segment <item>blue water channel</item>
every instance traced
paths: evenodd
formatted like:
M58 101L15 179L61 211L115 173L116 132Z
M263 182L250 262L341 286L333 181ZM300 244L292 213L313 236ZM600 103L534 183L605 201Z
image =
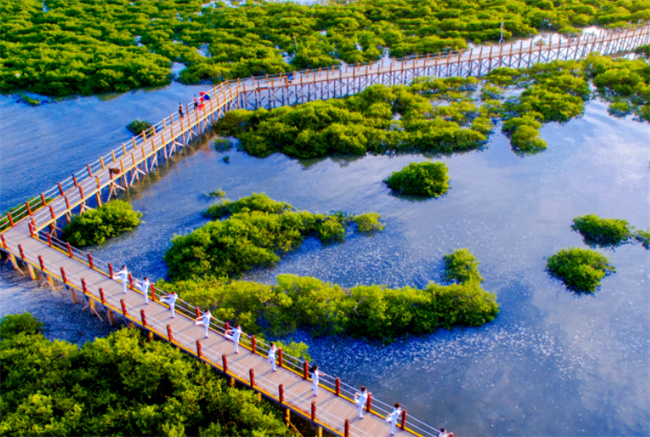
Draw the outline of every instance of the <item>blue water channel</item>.
M423 286L429 281L441 281L443 254L466 246L478 257L486 289L497 293L502 314L491 324L478 329L445 330L426 337L403 340L387 346L343 338L311 338L305 333L296 337L310 345L310 354L323 370L355 385L364 384L385 402L401 401L413 416L463 435L650 435L650 388L648 335L650 323L648 252L639 245L625 245L614 250L602 250L618 269L594 295L574 295L544 272L545 258L565 246L585 247L579 235L569 229L573 217L590 213L609 218L622 217L638 228L649 228L649 124L609 117L602 101L588 103L584 116L562 125L549 123L541 132L550 149L535 156L517 157L502 134L495 132L485 150L441 159L448 164L452 190L440 199L417 201L392 195L382 180L408 163L429 159L423 155L375 156L302 162L276 154L261 160L234 150L218 153L208 140L147 178L126 196L145 221L137 230L92 251L99 257L117 264L126 263L139 275L163 277L166 269L161 257L174 234L185 234L205 223L200 213L212 202L205 194L222 188L232 200L258 191L312 212L345 211L352 214L379 211L387 227L370 238L352 233L344 244L324 246L309 238L299 250L285 257L276 268L252 271L246 278L271 283L280 272L313 276L345 286L374 283ZM0 212L45 190L130 138L124 126L136 118L157 121L204 88L174 84L159 90L139 91L106 98L75 98L34 108L17 102L17 96L0 95ZM43 288L23 286L13 275L0 275L1 314L30 310L41 314L69 312L70 303L42 298ZM86 340L91 323L84 322L72 340ZM97 321L96 335L105 335L106 329ZM52 337L72 337L54 329Z

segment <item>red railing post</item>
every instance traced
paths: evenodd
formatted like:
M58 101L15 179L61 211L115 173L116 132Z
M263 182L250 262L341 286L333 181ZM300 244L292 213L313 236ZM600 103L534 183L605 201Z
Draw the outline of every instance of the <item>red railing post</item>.
M34 229L32 223L28 223L29 233L30 231L30 235L33 239L35 237L34 233Z
M72 176L74 183L75 187L78 187L78 183L76 178L74 174Z
M200 312L200 308L199 307L195 307L195 311L196 315L197 318L201 316Z
M256 340L254 335L252 335L251 338L251 347L252 353L256 353Z
M38 257L40 265L42 271L45 272L45 268L44 263L42 256L39 255Z
M336 395L339 396L340 396L340 392L341 382L339 377L337 377L335 381L335 385Z
M81 199L83 200L85 196L84 195L84 194L82 186L79 186L79 191Z
M230 326L228 322L226 321L224 325L224 329L226 333L228 331L230 330ZM198 312L198 309L197 310Z
M120 301L123 313L124 316L127 317L127 312L125 304L125 300L123 299L120 300Z
M9 213L8 211L7 216L9 220L9 224L10 222L11 227L14 227L14 224L12 216L10 212Z
M173 338L171 326L170 324L167 325L167 329L168 337L170 342L173 342Z
M64 199L66 203L66 210L71 210L71 209L68 197L66 196L64 196Z
M279 403L281 406L284 402L284 389L283 384L280 384L279 387Z
M254 369L252 368L249 369L250 383L252 389L255 385L254 374Z
M28 213L31 217L32 214L32 211L28 201L25 202L25 203Z
M113 280L114 279L113 268L111 263L108 263L110 278Z
M81 278L82 289L84 293L84 294L88 294L87 287L86 283L85 278Z
M52 249L53 246L51 238L51 234L49 232L45 235L47 235L47 239L49 247L51 247Z
M52 205L49 206L49 207L51 214L52 218L55 219L56 219L56 218Z
M368 412L372 412L371 411L372 395L373 394L369 393L368 394L366 405L366 409Z
M314 401L312 401L311 406L311 421L314 422L316 421L316 402Z
M308 363L309 362L305 361L303 363L303 379L308 380Z
M0 239L1 237L2 244L5 249L7 249L7 244L5 239L4 234L0 234Z
M67 248L68 252L68 256L71 258L73 258L73 254L72 249L70 243L66 243Z
M20 255L22 260L25 261L25 256L23 250L22 245L19 244L18 247Z
M227 375L228 369L227 358L226 354L223 354L222 356L222 360L224 373L226 373Z
M92 257L90 253L87 254L89 255L87 255L90 268L93 269L94 269L94 265Z
M91 177L92 177L92 172L89 164L87 164L88 175Z
M102 304L106 305L105 297L104 293L103 288L99 288L99 291Z
M37 227L34 219L33 216L30 220L33 228L35 232L37 229Z
M62 196L64 195L64 191L63 191L61 183L58 183L58 187L60 192L61 197Z
M401 420L401 429L404 430L406 429L407 411L405 410L402 411Z
M133 283L133 279L131 273L128 274L129 283L129 287L132 288L134 287Z
M196 342L197 354L198 358L202 358L202 346L200 342L200 340L196 340Z
M278 363L279 367L283 368L283 351L280 347L280 349L278 349Z
M143 326L144 327L146 327L147 326L145 313L144 309L142 310L141 311L141 318Z
M150 286L151 293L151 297L154 302L156 301L155 286L156 285L152 284Z
M41 203L42 201L42 206L45 206L46 204L46 199L43 193L40 193Z
M349 437L350 433L350 423L349 419L345 419L344 430L344 437Z

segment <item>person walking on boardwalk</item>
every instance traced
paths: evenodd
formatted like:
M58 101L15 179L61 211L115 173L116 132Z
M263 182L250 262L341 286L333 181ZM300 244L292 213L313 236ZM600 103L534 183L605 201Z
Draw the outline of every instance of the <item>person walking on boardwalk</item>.
M401 407L399 403L394 403L394 408L392 412L388 415L386 416L385 421L391 423L391 429L390 434L391 436L395 435L395 431L396 425L402 412Z
M195 325L203 324L205 328L205 338L209 338L209 333L211 314L208 308L202 315L195 319Z
M121 281L123 286L123 294L127 294L127 287L129 275L126 265L123 265L121 270L114 276Z
M143 293L145 306L149 304L149 299L150 283L147 277L145 275L144 281L138 281L138 286L139 290Z
M183 104L181 103L179 103L179 107L178 112L181 119L184 118L184 111Z
M175 292L168 294L160 298L160 302L167 303L169 306L171 313L171 317L175 319L175 303L178 298L178 296L176 292Z
M268 357L267 359L270 364L271 362L273 372L277 372L276 363L276 354L277 348L275 344L276 343L271 343L270 349L269 349L268 353Z
M318 367L319 366L315 365L311 368L311 377L313 388L313 392L314 392L313 396L315 397L318 395L319 375Z
M237 355L239 353L239 349L238 348L240 339L242 332L241 326L239 323L236 328L234 330L230 329L226 331L224 337L234 342L234 351Z
M194 106L194 107L195 112L198 108L199 106L199 101L196 95L194 95L194 100L193 98Z
M360 385L360 392L356 392L354 396L355 403L358 408L358 419L363 419L363 410L366 404L369 393L367 391L366 387Z

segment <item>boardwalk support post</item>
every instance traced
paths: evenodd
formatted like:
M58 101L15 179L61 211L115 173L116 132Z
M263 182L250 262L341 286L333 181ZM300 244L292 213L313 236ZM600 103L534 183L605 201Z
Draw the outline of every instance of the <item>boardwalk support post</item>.
M401 416L401 429L404 430L406 429L407 411L405 410L403 410Z
M65 273L65 271L63 267L60 267L61 274L62 280L62 282L65 284L63 285L67 285L67 279Z
M102 304L105 305L106 305L105 297L104 293L103 288L99 288L99 292Z
M108 263L110 277L112 281L114 279L113 268L111 263Z
M141 318L143 327L147 327L146 318L144 309L142 309L141 312Z
M196 340L196 343L197 355L200 360L202 357L202 348L200 340Z
M350 435L350 423L349 419L345 419L344 430L344 437L349 437Z
M283 384L280 384L279 387L279 393L278 398L280 406L281 405L283 405L284 401L284 389Z
M121 299L120 301L124 317L127 317L127 312L124 299Z
M93 269L94 269L94 265L92 257L90 253L87 254L89 255L87 255L90 268Z
M309 362L305 361L303 363L303 379L308 380L308 367L309 369L308 363Z
M68 254L68 255L70 258L74 258L72 250L70 243L66 243Z
M254 369L252 368L249 369L250 385L252 389L255 385L254 373Z
M168 338L171 344L172 342L173 344L173 338L171 326L172 325L168 324L167 327Z
M226 375L228 373L228 369L227 358L226 354L223 354L222 357L223 370Z
M341 382L339 377L337 377L335 381L335 388L336 396L340 396L340 392Z
M311 406L311 421L314 422L316 421L316 402L314 401L312 401Z
M372 394L370 393L368 393L367 401L366 404L366 408L367 412L371 412Z
M19 244L18 247L19 251L22 261L25 261L25 256L23 250L22 245Z
M283 351L280 347L280 349L278 349L278 364L281 369L283 366Z
M254 335L252 335L251 338L251 351L254 355L256 352L256 340Z

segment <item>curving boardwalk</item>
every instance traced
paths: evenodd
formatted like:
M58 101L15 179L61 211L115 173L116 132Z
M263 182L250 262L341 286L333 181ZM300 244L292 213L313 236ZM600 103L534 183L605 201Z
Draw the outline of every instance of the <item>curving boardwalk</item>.
M77 214L111 199L181 151L230 110L268 108L354 94L374 84L409 84L417 77L479 76L499 67L519 68L557 59L580 59L595 51L610 55L650 43L649 26L572 39L559 38L542 46L526 46L522 43L476 49L443 56L429 56L393 61L389 65L377 64L297 73L290 83L286 75L252 78L247 81L232 81L209 89L210 100L197 110L188 107L184 119L174 113L147 131L109 153L51 189L35 197L0 219L1 246L17 269L22 262L35 280L37 271L53 288L55 280L62 283L70 290L75 301L85 301L99 318L103 312L112 324L117 316L166 340L288 409L312 421L316 427L344 436L389 436L390 426L383 418L392 410L389 404L371 398L366 407L369 412L364 420L357 420L357 408L352 401L355 389L336 378L321 372L319 397L312 396L312 384L305 372L306 363L286 355L280 359L278 372L272 372L266 356L269 345L243 334L241 354L234 354L234 344L223 337L227 325L214 320L210 337L203 339L203 328L194 325L197 309L181 301L177 303L178 316L172 320L168 307L160 302L152 286L152 302L146 306L140 292L131 287L123 295L122 284L113 279L113 266L55 239L61 224ZM439 430L404 413L400 418L397 433L437 437Z

